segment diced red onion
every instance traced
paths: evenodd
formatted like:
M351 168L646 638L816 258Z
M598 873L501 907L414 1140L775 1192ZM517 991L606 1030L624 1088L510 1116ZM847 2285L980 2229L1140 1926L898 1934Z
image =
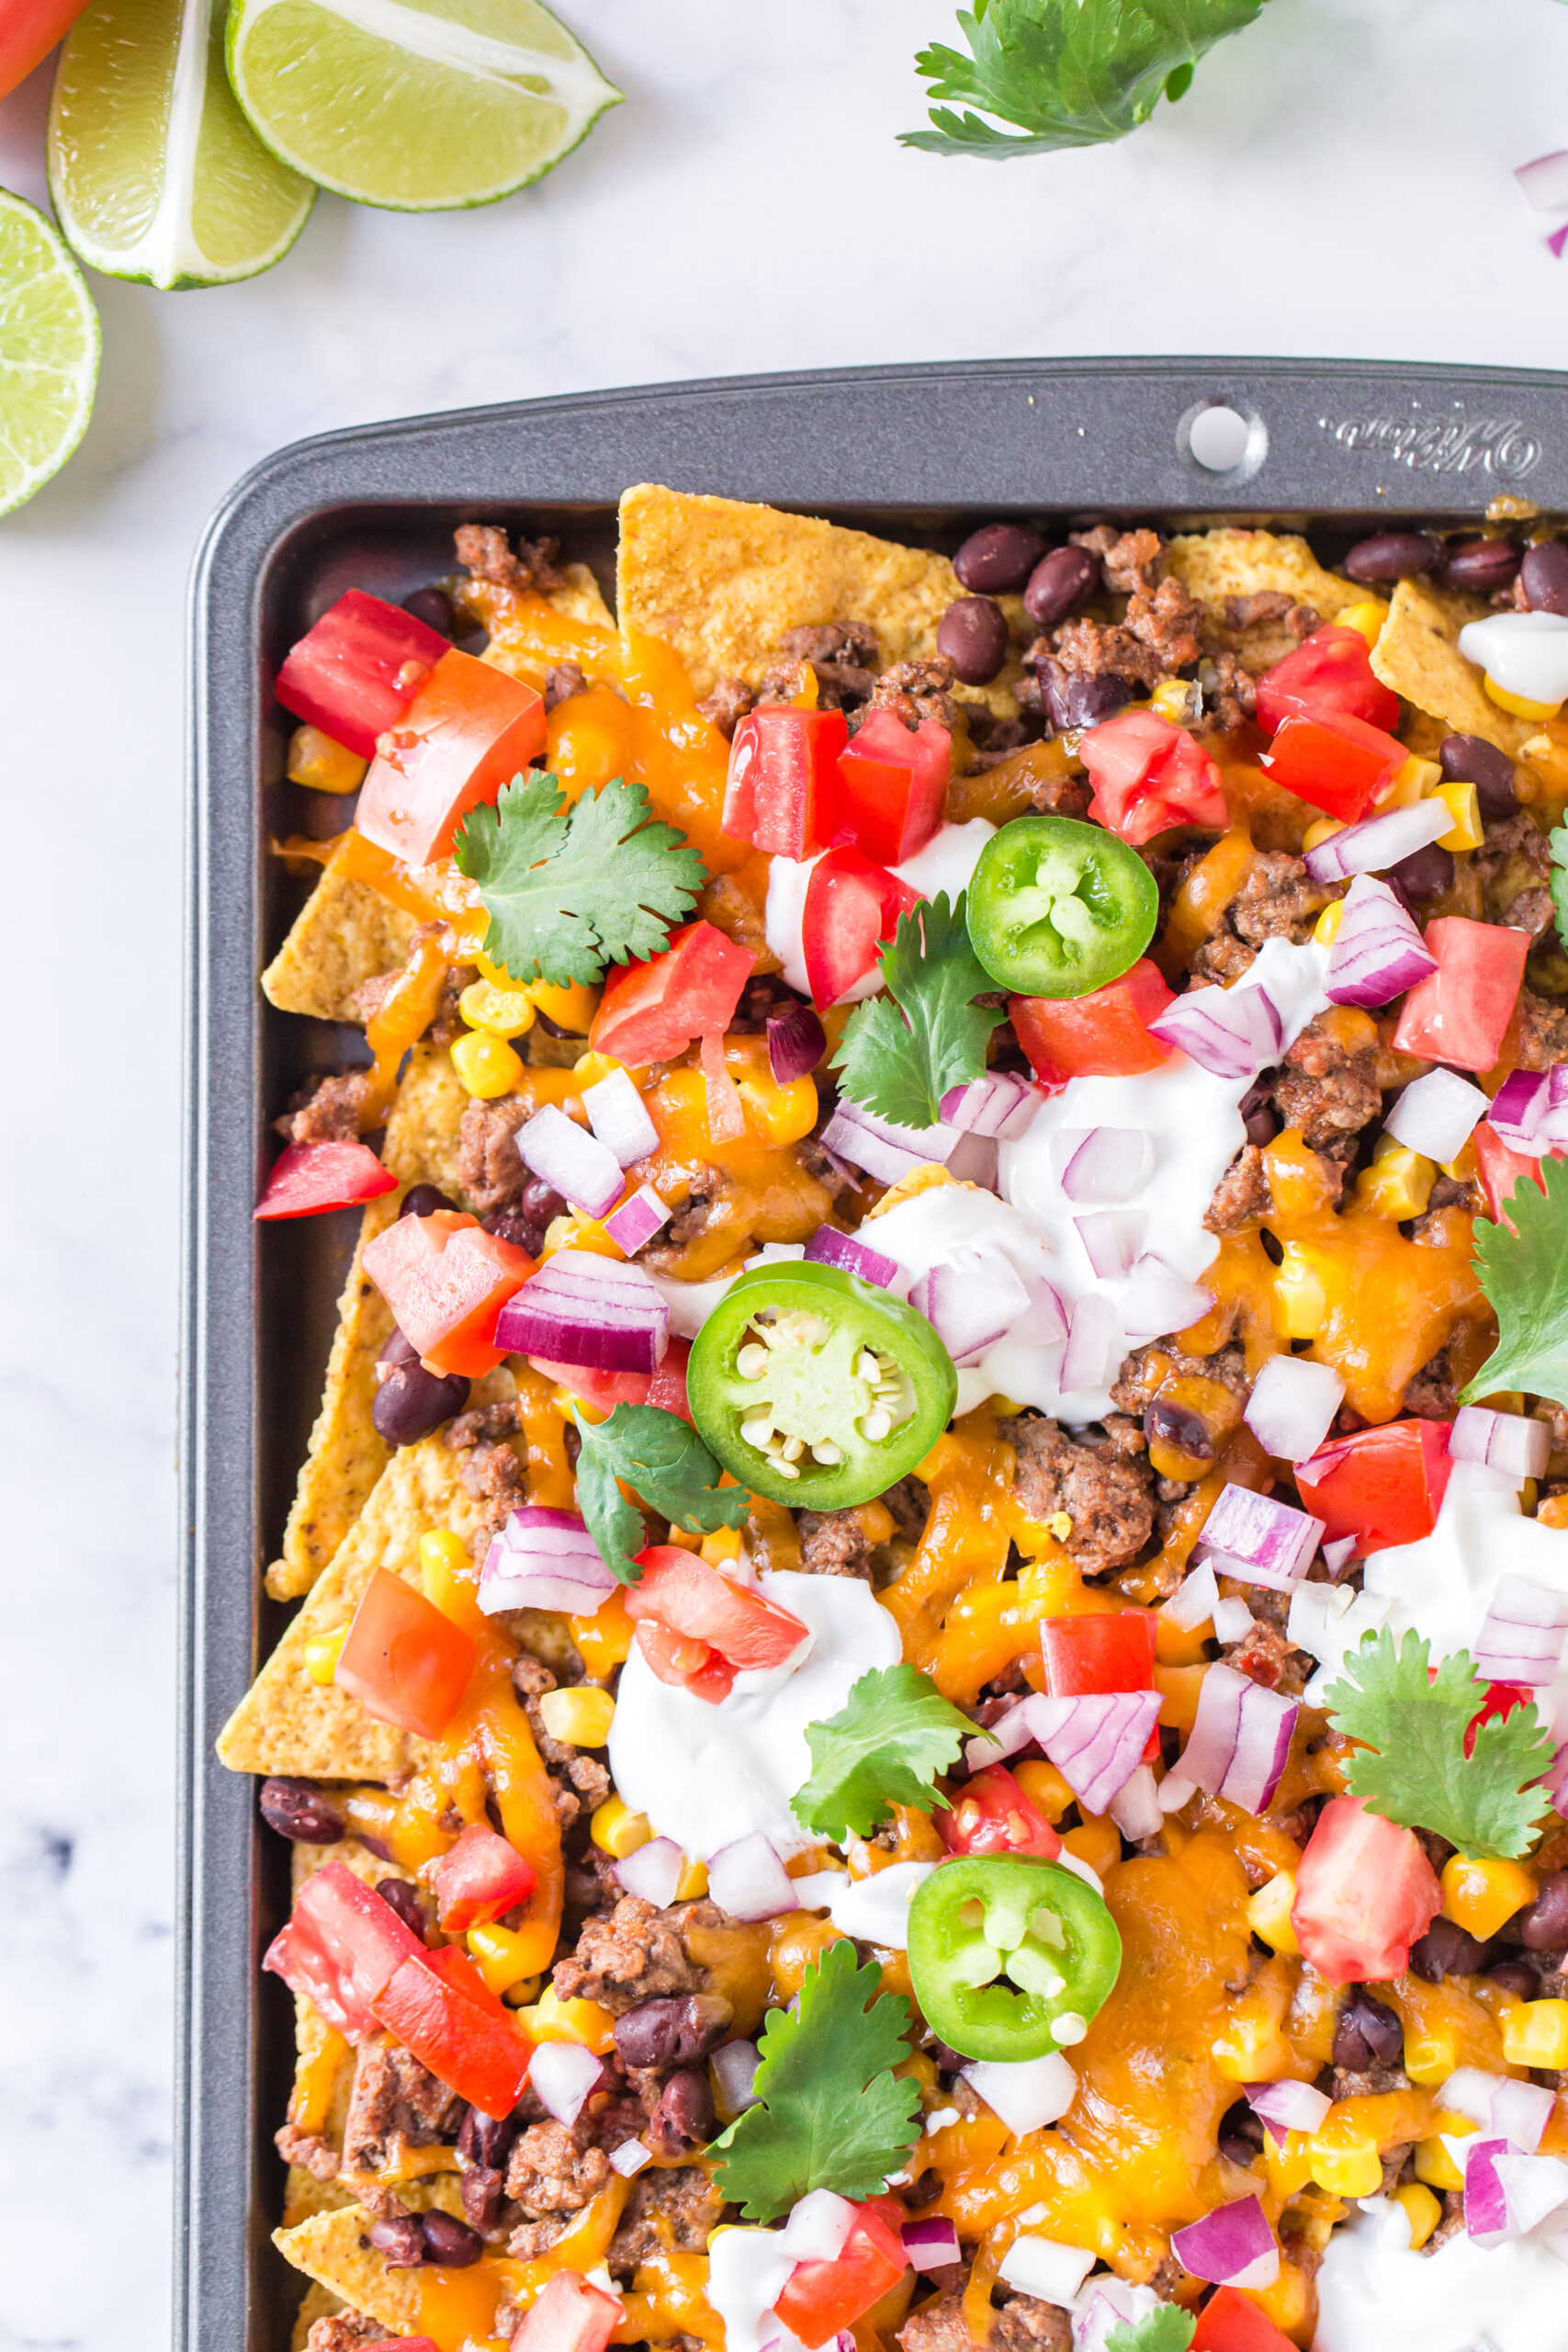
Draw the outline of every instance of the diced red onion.
M1098 2257L1092 2250L1028 2234L1016 2237L998 2267L1000 2281L1016 2291L1061 2308L1073 2302Z
M918 1278L909 1290L909 1304L927 1317L943 1341L955 1365L976 1361L1013 1329L1029 1309L1029 1294L1013 1266L999 1251L977 1249L956 1250L951 1262L938 1264Z
M1488 1679L1540 1687L1552 1681L1561 1667L1564 1640L1568 1635L1568 1595L1554 1592L1517 1574L1505 1571L1499 1577L1472 1655L1478 1672Z
M766 1028L771 1076L779 1086L786 1085L812 1072L827 1048L825 1028L814 1009L804 1003L794 1003L782 1014L768 1021Z
M996 1138L971 1132L959 1133L953 1153L945 1165L954 1182L975 1185L982 1190L996 1193L998 1189L999 1146Z
M1147 1222L1143 1210L1104 1209L1072 1219L1096 1277L1101 1281L1126 1276L1142 1249Z
M1568 1741L1556 1747L1551 1765L1543 1778L1543 1783L1555 1809L1562 1815L1568 1813Z
M1066 2113L1077 2095L1077 2080L1073 2069L1059 2051L1040 2058L1014 2063L970 2061L959 2072L979 2097L1014 2134L1020 2135L1056 2120Z
M726 2110L732 2116L760 2102L753 2087L754 2078L761 2062L760 2052L755 2043L739 2039L725 2043L714 2052L709 2062L719 2086Z
M790 1878L772 1844L761 1832L754 1832L724 1847L708 1860L709 1894L713 1903L737 1919L754 1921L780 1916L799 1907Z
M652 2153L641 2140L634 2138L624 2142L610 2154L609 2160L611 2168L626 2178L633 2177L652 2161Z
M1551 1104L1546 1074L1517 1069L1511 1072L1492 1100L1487 1115L1493 1126L1509 1141L1528 1142L1534 1139Z
M842 1096L821 1136L824 1146L878 1181L891 1185L917 1166L947 1163L958 1143L958 1132L943 1124L919 1131L877 1118Z
M1294 1464L1307 1460L1324 1442L1345 1395L1345 1381L1331 1366L1283 1353L1269 1358L1255 1381L1242 1418L1269 1455Z
M1224 1555L1220 1572L1284 1591L1304 1573L1324 1533L1324 1522L1299 1510L1233 1483L1224 1488L1199 1536L1196 1547L1200 1556Z
M1556 2157L1524 2154L1511 2148L1504 2137L1464 2141L1464 2219L1467 2234L1483 2247L1525 2234L1568 2200L1568 2165Z
M1134 1770L1107 1807L1111 1820L1123 1837L1134 1843L1158 1834L1164 1823L1152 1766L1141 1764Z
M725 1038L719 1031L706 1033L700 1040L699 1058L706 1091L706 1108L708 1134L714 1142L739 1140L745 1133L744 1109L739 1091L728 1069L725 1057Z
M1129 1339L1139 1340L1184 1331L1206 1315L1216 1302L1214 1291L1187 1280L1157 1255L1145 1251L1133 1264L1128 1284L1119 1302L1120 1317Z
M1058 1150L1066 1155L1059 1183L1065 1197L1075 1203L1109 1204L1128 1202L1143 1190L1154 1173L1156 1154L1153 1136L1145 1130L1104 1126L1089 1129L1063 1129L1056 1138Z
M1451 829L1453 815L1443 801L1434 798L1414 802L1346 827L1304 854L1303 862L1309 877L1321 885L1371 872L1386 871Z
M1102 1294L1089 1293L1077 1299L1072 1309L1071 1325L1059 1374L1060 1388L1066 1395L1083 1390L1097 1390L1107 1386L1124 1353L1124 1339L1114 1306Z
M1384 1131L1401 1144L1446 1166L1457 1158L1477 1124L1488 1114L1487 1099L1482 1091L1450 1069L1438 1067L1406 1086L1384 1120Z
M1244 1599L1216 1599L1213 1614L1213 1622L1215 1637L1222 1645L1228 1645L1244 1639L1256 1621Z
M1315 2134L1333 2103L1327 2095L1304 2083L1292 2080L1244 2084L1245 2094L1255 2113L1270 2129L1277 2143L1282 2146L1285 2133L1292 2130Z
M856 2208L847 2199L824 2188L807 2192L794 2206L780 2235L778 2250L793 2256L797 2261L833 2261L839 2256L856 2220Z
M1491 2124L1494 2096L1502 2077L1474 2067L1461 2067L1454 2072L1442 2085L1437 2099L1438 2109L1467 2117L1483 2130Z
M1551 2090L1533 2083L1503 2078L1496 2083L1489 2120L1493 2129L1506 2137L1513 2147L1525 2154L1536 2153L1555 2108L1555 2095Z
M612 1153L621 1169L658 1149L660 1137L640 1093L626 1069L617 1069L583 1090L581 1099L592 1133Z
M478 1601L485 1614L530 1607L579 1615L594 1615L615 1589L615 1578L599 1554L579 1513L529 1504L512 1510L489 1546L479 1580Z
M1255 2194L1208 2212L1201 2220L1171 2234L1171 2249L1184 2267L1196 2278L1253 2290L1272 2285L1279 2276L1280 2250L1258 2198Z
M557 1105L546 1104L534 1114L517 1132L516 1146L521 1159L532 1173L561 1193L572 1207L592 1217L602 1217L615 1205L625 1187L620 1165L608 1146L575 1124Z
M1452 1459L1483 1464L1511 1479L1517 1485L1544 1476L1550 1456L1551 1438L1547 1424L1534 1418L1464 1405L1459 1408L1450 1437L1449 1452Z
M616 1875L626 1891L663 1909L674 1901L684 1861L682 1849L673 1841L663 1837L652 1838L615 1862Z
M1197 1784L1178 1772L1169 1771L1159 1784L1158 1792L1162 1815L1168 1815L1180 1809L1197 1792Z
M649 1183L644 1185L604 1220L604 1231L631 1258L670 1220L673 1211Z
M1534 209L1548 214L1568 211L1568 150L1549 153L1533 159L1515 170L1514 175L1527 201Z
M1185 1052L1190 1059L1212 1073L1230 1080L1251 1080L1265 1064L1279 1056L1284 1033L1275 1004L1259 984L1227 988L1209 986L1180 995L1148 1024L1150 1034Z
M1437 962L1406 909L1387 884L1359 872L1343 904L1344 913L1331 946L1324 985L1330 1001L1366 1008L1382 1006L1437 970Z
M1043 1704L1043 1694L1034 1694L1013 1704L994 1724L965 1741L964 1754L965 1769L972 1774L1040 1742L1043 1726L1036 1724L1033 1711Z
M1118 2326L1132 2325L1156 2307L1157 2299L1147 2287L1134 2287L1107 2273L1097 2278L1085 2305L1074 2316L1072 2330L1073 2352L1109 2352L1109 2337Z
M897 1276L899 1270L896 1261L877 1250L857 1236L846 1235L827 1225L820 1226L805 1249L805 1261L837 1267L885 1289Z
M1211 1620L1219 1597L1213 1570L1206 1561L1190 1569L1174 1593L1162 1604L1157 1613L1180 1631L1190 1632Z
M1158 1691L1149 1690L1044 1698L1033 1712L1044 1754L1062 1773L1087 1813L1101 1815L1138 1766L1162 1704Z
M902 2226L901 2236L905 2253L912 2267L922 2272L936 2271L960 2262L961 2251L955 2229L951 2221L939 2218L907 2221Z
M1066 1340L1069 1330L1069 1318L1057 1291L1042 1278L1036 1278L1028 1284L1030 1321L1027 1335L1033 1344L1048 1346Z
M1353 1534L1325 1542L1322 1545L1322 1553L1331 1578L1336 1580L1343 1575L1355 1555L1357 1539Z
M1006 1140L1015 1139L1030 1124L1041 1097L1032 1083L1011 1072L988 1071L978 1080L949 1090L941 1102L942 1122L960 1131Z
M566 2041L545 2041L536 2046L529 2067L528 2083L554 2120L569 2127L574 2124L587 2099L600 2081L604 2071L601 2060L581 2043Z
M653 1373L667 1352L670 1308L657 1286L641 1268L592 1252L563 1250L546 1260L533 1277L503 1306L496 1326L496 1343L505 1351L607 1371Z
M1264 1812L1284 1771L1299 1710L1296 1701L1267 1690L1224 1663L1213 1663L1203 1673L1194 1724L1179 1764L1180 1779L1256 1815Z

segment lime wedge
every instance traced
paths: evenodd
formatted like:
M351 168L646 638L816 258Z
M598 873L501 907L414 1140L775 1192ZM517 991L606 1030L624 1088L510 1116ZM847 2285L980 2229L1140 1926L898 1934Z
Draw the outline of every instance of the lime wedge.
M540 177L580 142L601 113L621 98L580 44L538 0L232 0L227 57L232 87L256 131L282 160L325 187L360 203L414 211L477 206L497 199Z
M62 465L79 442L91 413L100 353L99 323L85 281L58 232L39 211L16 196L0 189L0 514L10 512L34 494Z
M314 199L315 188L286 167L258 141L235 102L224 71L224 0L93 0L64 43L54 82L49 131L50 186L59 220L76 254L104 273L168 289L213 286L250 277L281 259L298 237Z

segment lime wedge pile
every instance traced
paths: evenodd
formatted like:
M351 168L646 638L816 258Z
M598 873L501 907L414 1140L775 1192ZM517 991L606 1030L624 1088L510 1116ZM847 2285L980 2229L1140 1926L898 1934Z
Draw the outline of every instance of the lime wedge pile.
M32 495L62 464L79 442L90 414L100 354L97 318L80 271L52 224L22 199L0 189L0 515L9 512Z

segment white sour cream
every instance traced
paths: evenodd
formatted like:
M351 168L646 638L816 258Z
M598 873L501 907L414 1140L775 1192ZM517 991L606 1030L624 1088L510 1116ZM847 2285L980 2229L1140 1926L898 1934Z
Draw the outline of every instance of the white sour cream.
M927 899L945 891L951 905L967 886L984 847L997 828L976 818L960 825L943 823L921 851L889 870ZM785 980L799 993L810 995L802 940L803 912L811 873L818 858L798 862L777 856L771 861L765 912L765 935L770 949L780 957ZM873 993L880 985L880 969L876 966L840 1000L852 1003Z
M896 1863L863 1879L854 1880L842 1871L819 1871L795 1882L802 1909L828 1909L833 1927L846 1936L898 1951L907 1949L908 1906L919 1887L938 1865L929 1862Z
M896 1262L900 1272L888 1289L905 1298L916 1279L940 1264L951 1263L964 1250L981 1248L1001 1254L1028 1286L1038 1280L1056 1281L1049 1243L1018 1209L987 1192L939 1184L904 1200L863 1227L860 1238ZM1031 1337L1028 1317L974 1363L958 1369L957 1413L968 1412L994 1393L1051 1411L1064 1342L1043 1343Z
M1409 2250L1409 2222L1400 2207L1382 2198L1364 2200L1359 2216L1333 2233L1318 2276L1319 2316L1312 2352L1560 2352L1568 2336L1568 2242L1562 2211L1525 2237L1485 2250L1460 2233L1429 2256Z
M777 2321L772 2311L798 2258L781 2250L783 2232L758 2227L726 2227L714 2237L709 2249L708 2301L724 2324L727 2352L758 2352L763 2333L779 2343L781 2352L803 2352L796 2338Z
M859 1578L774 1570L758 1577L759 1590L807 1624L814 1637L800 1665L740 1673L727 1699L714 1705L656 1679L635 1644L622 1672L608 1745L609 1766L618 1793L630 1809L647 1814L657 1834L672 1838L689 1857L705 1860L750 1833L760 1831L785 1856L818 1842L801 1827L789 1804L812 1770L806 1727L839 1713L862 1673L898 1662L902 1648L896 1622Z
M1501 690L1532 701L1555 705L1568 697L1568 616L1547 612L1501 612L1466 625L1459 633L1459 649L1465 658L1478 664Z

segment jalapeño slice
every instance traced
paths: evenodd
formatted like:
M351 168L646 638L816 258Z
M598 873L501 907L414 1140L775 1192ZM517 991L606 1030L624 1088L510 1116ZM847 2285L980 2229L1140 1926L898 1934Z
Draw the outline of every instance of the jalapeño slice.
M1121 1935L1104 1900L1076 1874L1055 1862L1019 1858L972 1856L943 1862L920 1884L908 1908L908 1957L914 1994L928 2022L939 2038L966 2057L1005 2064L1032 2059L1075 2044L1115 1985L1122 1961Z
M925 1317L885 1291L836 1267L801 1262L756 1268L736 1279L693 1342L687 1371L687 1395L696 1429L714 1454L745 1488L778 1501L816 1510L852 1507L879 1496L917 1465L945 1428L956 1400L956 1373L943 1343Z
M1140 958L1154 934L1158 914L1158 885L1136 851L1098 825L1050 815L1021 816L1002 827L986 844L967 889L967 917L971 944L987 972L999 984L1021 995L1054 999L1077 999L1113 981Z

